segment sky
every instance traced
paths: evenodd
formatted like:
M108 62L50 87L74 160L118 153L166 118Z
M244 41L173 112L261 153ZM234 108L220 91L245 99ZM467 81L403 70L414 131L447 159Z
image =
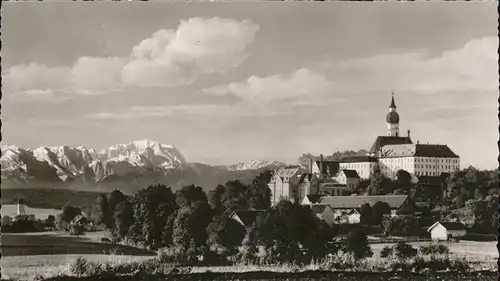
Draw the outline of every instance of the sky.
M148 139L175 145L188 161L210 164L227 164L254 159L278 160L293 164L302 153L330 154L336 151L368 149L377 136L386 134L385 118L393 91L400 119L400 131L404 136L409 128L413 142L446 144L461 157L461 165L493 170L498 166L498 65L497 13L495 2L381 3L120 3L73 3L4 3L2 37L2 142L28 148L59 145L84 146L100 149L119 143Z

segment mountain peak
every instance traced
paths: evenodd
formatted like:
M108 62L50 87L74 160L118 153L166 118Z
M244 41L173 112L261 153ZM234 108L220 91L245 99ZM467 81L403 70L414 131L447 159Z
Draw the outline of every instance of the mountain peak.
M267 167L278 167L285 166L285 164L277 161L264 160L260 159L255 159L257 160L252 160L245 162L241 162L228 166L228 169L231 170L235 171L242 170L255 170Z

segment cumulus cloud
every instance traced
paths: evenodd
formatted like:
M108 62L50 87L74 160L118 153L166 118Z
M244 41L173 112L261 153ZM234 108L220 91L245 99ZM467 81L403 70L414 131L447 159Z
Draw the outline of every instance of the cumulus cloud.
M222 74L233 68L237 67L246 59L245 48L253 41L259 26L249 21L239 21L215 17L210 19L198 18L192 18L181 22L176 30L162 30L158 31L132 48L130 55L125 57L79 57L72 66L50 67L42 64L34 63L26 65L17 65L7 69L3 76L6 93L11 94L24 93L29 90L50 89L54 91L63 91L85 93L97 93L123 87L144 87L157 86L172 87L192 83L202 75L215 73Z
M247 101L263 101L267 102L275 100L291 100L289 101L300 100L309 101L315 97L326 97L332 94L334 84L323 76L307 68L304 68L287 75L275 75L264 77L251 76L246 81L237 83L230 83L226 85L221 85L205 89L206 93L214 95L233 95Z
M433 93L441 91L448 91L463 90L467 91L482 90L498 90L498 56L497 52L498 44L498 37L486 37L471 40L459 48L447 51L439 55L433 57L424 52L419 52L387 54L364 58L349 59L334 63L326 63L322 69L327 76L332 77L338 82L338 86L346 90L378 90L387 91L392 89L401 90L410 90L425 93Z

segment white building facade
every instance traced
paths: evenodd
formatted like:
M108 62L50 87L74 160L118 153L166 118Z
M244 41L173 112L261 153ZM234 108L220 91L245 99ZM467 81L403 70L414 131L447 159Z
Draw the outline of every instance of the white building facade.
M390 178L394 179L398 170L404 170L417 177L424 176L439 176L443 173L450 173L456 170L460 169L460 158L447 145L431 144L420 144L389 145L382 147L382 156L379 160L380 168L383 173Z
M340 162L340 170L355 170L361 179L368 179L372 175L376 165L377 165L377 158L369 156L357 156L353 157L347 157L343 158Z
M283 200L290 200L295 201L297 193L297 189L301 176L301 172L299 167L284 167L286 168L281 168L274 173L268 185L271 191L271 205L273 206Z

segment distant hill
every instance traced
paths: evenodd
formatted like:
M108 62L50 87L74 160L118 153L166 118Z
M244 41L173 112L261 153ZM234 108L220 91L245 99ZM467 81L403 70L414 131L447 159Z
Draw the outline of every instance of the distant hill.
M86 208L96 204L98 196L102 193L83 191L47 189L29 189L2 189L2 196L1 201L2 205L7 204L16 204L18 199L23 199L26 205L33 208L56 209L61 209L66 204L73 206L77 206L82 208Z
M26 149L11 145L1 145L2 189L50 189L107 192L118 189L125 193L133 194L138 190L145 188L149 185L161 183L171 187L175 190L185 185L193 184L201 186L206 189L211 189L230 180L238 180L248 183L260 173L268 169L273 170L284 165L280 162L263 160L257 160L226 166L214 166L198 163L189 163L175 146L148 140L141 140L123 144L114 145L100 151L82 146L74 147L65 146L41 147L34 149Z

